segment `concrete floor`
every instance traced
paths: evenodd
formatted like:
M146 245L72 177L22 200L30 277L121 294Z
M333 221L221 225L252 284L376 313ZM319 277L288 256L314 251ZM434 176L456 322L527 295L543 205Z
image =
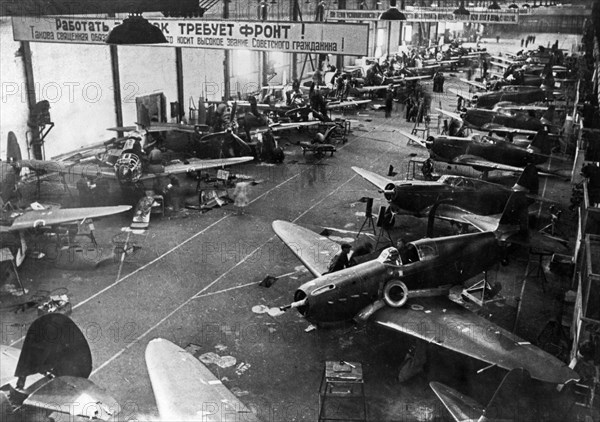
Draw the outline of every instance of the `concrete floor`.
M399 171L398 178L404 178L411 156L427 156L426 149L407 145L397 131L411 129L397 109L389 120L383 117L383 111L363 110L351 116L353 133L333 157L302 156L295 134L289 140L283 166L243 165L239 170L264 181L252 188L246 215L236 215L232 205L202 213L184 210L167 217L153 219L148 233L135 239L143 248L121 265L109 265L95 271L67 272L55 268L49 263L27 259L20 276L30 293L66 288L73 303L72 317L87 337L93 354L94 368L91 379L111 392L124 408L120 421L157 413L144 361L144 350L149 340L162 336L183 347L193 344L196 356L209 352L235 358L235 365L225 368L210 363L209 368L265 421L314 421L318 413L318 388L326 359L362 362L370 421L439 421L451 419L428 386L429 381L442 381L485 404L506 372L496 368L476 373L487 364L432 346L427 347L428 362L424 372L402 385L395 377L412 339L371 325L359 329L352 326L304 332L309 325L296 311L277 316L254 312L259 304L271 308L290 303L295 288L311 277L273 232L270 223L278 218L314 228L333 227L356 232L364 221L364 204L357 201L364 196L375 197L374 210L385 204L383 197L349 168L356 165L385 175L390 164ZM556 313L557 296L569 287L569 280L551 279L544 294L538 279L524 277L533 267L527 267L527 255L523 251L507 266L489 271L490 280L502 282L506 302L480 311L506 328L534 343L545 322ZM574 420L567 416L571 406L554 399L553 387L534 384L523 420ZM2 343L19 345L28 326L36 317L35 310L17 314L2 310ZM425 235L426 222L410 216L397 219L393 236L414 240ZM107 242L130 222L125 214L97 221L96 227L101 240ZM560 199L566 217L570 186L561 180L548 179L543 182L544 195ZM294 271L267 289L256 285L267 275L277 276ZM436 95L448 110L455 100L452 95ZM564 234L574 236L565 216ZM521 293L523 297L517 325L515 320ZM442 233L451 233L450 226L438 224ZM2 306L14 300L2 296ZM440 163L436 167L440 172L446 167Z

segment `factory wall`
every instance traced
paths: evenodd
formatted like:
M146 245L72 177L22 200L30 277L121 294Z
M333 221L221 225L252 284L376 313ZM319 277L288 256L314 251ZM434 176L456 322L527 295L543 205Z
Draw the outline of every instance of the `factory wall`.
M19 140L22 148L24 151L25 133L27 127L28 107L25 87L24 70L21 51L19 50L20 44L14 41L12 35L12 27L10 18L0 18L0 78L2 91L0 109L0 159L6 160L6 140L9 132L13 131Z
M105 129L116 125L116 119L109 47L80 44L71 45L44 43L31 43L33 70L37 101L48 100L51 106L50 113L55 126L45 139L46 158L112 138L116 134ZM175 49L162 47L120 46L118 50L123 119L124 125L133 125L137 119L135 97L161 92L165 94L167 104L177 101ZM3 93L0 120L1 137L0 151L5 151L8 131L14 131L26 157L25 144L28 112L23 61L18 53L20 44L12 40L10 19L2 21L1 68ZM212 100L221 99L224 79L223 68L224 53L220 50L184 49L182 54L184 79L184 98L183 111L188 115L189 99L193 98L196 107L200 95ZM248 72L247 63L242 63L237 67L245 71L236 78L242 81L257 80L257 71Z
M37 101L48 100L51 106L50 113L55 126L45 140L46 158L109 139L116 134L105 129L117 125L109 46L74 44L31 43L32 61ZM175 49L166 47L119 46L118 50L123 119L124 126L133 125L137 119L135 97L162 92L166 96L167 112L169 103L177 101ZM25 156L28 109L23 60L17 53L21 44L13 40L10 18L0 20L1 42L0 56L3 90L0 117L0 152L5 150L8 131L15 131ZM197 106L200 95L209 100L220 100L224 95L225 76L223 66L226 55L221 49L182 49L184 104L180 105L187 119L190 106ZM230 53L228 77L233 97L239 93L243 96L258 89L262 83L263 60L258 52L235 50ZM267 55L267 65L272 78L268 83L275 84L291 81L293 55L274 52ZM230 3L231 19L258 19L257 6L238 1ZM290 3L270 7L268 19L288 21L291 15ZM300 53L297 57L298 74L304 69L303 80L310 79L309 74L317 64L318 56L312 54L313 64ZM315 21L315 3L299 2L303 21ZM222 16L221 8L217 7L204 17L209 19ZM383 51L387 51L387 34L380 39ZM354 57L345 57L344 64L353 64ZM397 49L397 39L391 39L392 51ZM371 35L370 43L375 51L375 37ZM329 61L334 65L336 61L333 56ZM376 30L372 24L372 35Z

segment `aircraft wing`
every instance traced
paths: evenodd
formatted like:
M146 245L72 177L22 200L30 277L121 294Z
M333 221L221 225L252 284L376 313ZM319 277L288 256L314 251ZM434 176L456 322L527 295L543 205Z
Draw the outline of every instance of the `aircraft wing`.
M452 88L448 88L448 91L471 102L475 100L476 96L477 95L466 91L459 90Z
M205 132L209 129L208 125L203 124L191 125L176 123L162 123L152 122L152 124L145 129L150 133L155 132L178 131L178 132L191 133Z
M461 116L459 114L448 111L438 108L435 109L435 110L443 114L448 116L461 122L463 122L463 120Z
M432 79L433 77L433 75L420 75L418 76L407 76L402 79L405 81L414 81L419 80Z
M524 105L519 105L515 104L507 105L500 105L499 107L497 103L496 106L492 109L497 110L504 110L527 111L546 111L550 108L546 106Z
M359 88L355 88L356 91L360 93L378 91L387 89L388 85L380 85L378 86L364 86Z
M30 210L26 211L20 216L14 219L12 225L8 227L8 231L12 231L21 230L45 226L50 226L70 222L80 221L89 218L94 218L106 216L130 210L132 206L108 206L106 207L70 208L65 209L54 207L48 207L42 210Z
M146 348L145 355L146 363L161 421L189 421L194 420L210 422L220 422L226 420L241 420L251 422L258 422L256 415L249 409L228 389L195 357L180 347L165 339L158 338L150 341Z
M485 123L481 128L481 130L492 132L510 134L533 135L537 134L539 132L537 131L524 129L520 129L503 126L497 124L491 123Z
M430 386L436 395L449 412L456 422L465 422L478 420L479 416L484 415L484 407L482 406L473 399L439 382L430 382Z
M104 389L96 385L88 379L82 377L64 376L60 376L52 379L27 397L24 402L25 405L62 413L68 413L74 416L107 421L118 414L121 409L118 402ZM70 404L63 407L62 404Z
M277 220L272 223L273 230L282 241L283 241L314 276L318 277L328 271L329 264L334 255L340 250L340 245L335 242L308 229L286 221Z
M426 148L428 146L427 145L423 139L417 136L401 130L399 132L410 140L420 145L421 146Z
M363 100L357 100L335 101L331 101L326 105L326 109L331 110L342 108L344 107L357 106L369 103L371 102L371 100L365 99Z
M292 129L297 129L303 127L307 127L316 126L322 123L318 120L313 120L315 121L300 122L280 123L269 126L274 132Z
M480 158L470 155L462 155L454 158L450 163L461 165L468 165L474 167L482 168L490 170L496 170L518 172L522 172L524 168L497 163Z
M175 164L164 166L164 173L149 173L142 176L140 180L149 180L155 178L191 172L204 170L226 166L239 164L254 160L254 157L248 156L242 156L244 157L239 157L216 159L190 159L188 164L180 163L182 164Z
M461 81L469 85L484 91L487 91L487 87L484 84L469 80L464 78L460 78L460 82Z
M394 182L391 180L370 171L357 167L351 167L353 171L375 186L379 190L383 191L387 185Z
M472 212L460 207L454 205L448 204L442 204L436 209L435 217L441 220L464 224L466 222L464 217L467 216L473 215ZM428 207L421 211L421 215L428 215L431 208L432 207Z
M498 366L508 370L519 368L527 369L532 377L549 383L560 384L579 379L578 374L561 361L526 341L444 297L416 298L411 300L409 292L409 299L406 305L400 308L385 307L374 314L372 319L377 323L393 330L413 336L448 349Z
M110 131L125 132L131 132L139 130L137 126L118 126L116 127L112 127L105 129Z
M96 177L100 176L116 178L113 168L93 163L79 164L74 162L62 161L32 160L22 160L18 162L21 166L26 167L34 171L44 171L52 173L75 175L78 175L86 177Z

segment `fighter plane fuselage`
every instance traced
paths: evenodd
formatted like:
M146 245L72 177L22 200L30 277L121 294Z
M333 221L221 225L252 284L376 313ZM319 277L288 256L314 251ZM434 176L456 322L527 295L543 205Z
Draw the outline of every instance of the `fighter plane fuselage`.
M493 142L477 141L471 139L451 138L439 137L434 139L430 146L430 154L434 160L446 162L452 162L462 156L478 157L487 161L517 167L524 167L529 164L539 164L544 163L548 158L544 155L537 154L525 148L508 142L500 141Z
M508 115L492 110L477 108L470 109L467 109L463 118L464 121L468 126L480 129L487 124L491 124L509 128L537 131L544 129L544 125L540 122L540 119L533 117L528 117L521 115Z
M395 248L389 248L383 251L378 258L336 272L323 275L299 287L294 296L294 301L305 301L297 308L303 316L313 323L329 323L345 321L353 318L362 310L383 296L382 291L390 281L397 280L405 284L410 298L411 291L434 288L445 285L459 284L490 268L501 257L501 250L493 232L483 232L471 234L430 239L422 239L408 244L407 249L400 254ZM388 294L394 297L396 293L392 287Z
M458 176L446 176L443 182L425 182L403 181L386 187L385 197L389 201L393 211L397 213L407 212L419 216L426 214L433 205L438 201L451 199L453 205L480 215L488 215L501 213L512 191L507 188L480 180Z
M503 87L498 91L489 92L481 95L477 99L476 106L483 108L492 108L497 103L503 101L511 102L521 104L526 104L543 101L546 99L546 94L541 88L525 86L512 85Z

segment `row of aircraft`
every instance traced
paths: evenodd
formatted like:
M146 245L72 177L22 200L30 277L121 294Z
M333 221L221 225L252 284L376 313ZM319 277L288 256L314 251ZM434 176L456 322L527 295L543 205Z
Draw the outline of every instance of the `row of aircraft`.
M448 297L453 286L465 287L465 283L477 275L484 274L500 262L506 263L511 245L521 245L534 249L554 252L567 250L563 241L528 228L529 205L536 201L548 202L538 195L538 174L557 174L557 169L540 167L552 159L555 106L527 104L548 100L547 90L529 87L509 86L493 93L480 95L476 108L464 110L461 114L442 112L474 129L490 133L470 137L432 136L425 140L409 133L402 132L408 139L428 149L432 159L452 164L467 165L484 172L499 170L521 173L517 183L511 188L502 187L483 180L445 174L435 181L394 180L355 166L353 170L376 188L387 200L392 213L436 217L473 228L477 232L434 238L428 237L408 243L404 251L391 247L359 259L358 264L330 273L327 267L341 246L325 236L287 221L274 221L272 226L275 233L315 278L296 288L291 302L280 309L295 309L312 324L322 327L341 322L374 323L399 333L405 334L510 371L497 391L506 390L528 382L529 377L551 384L567 384L579 380L579 375L569 365L521 338L451 301ZM504 419L495 413L496 395L485 407L444 384L433 382L431 387L456 421Z
M433 158L451 163L469 165L485 171L497 169L523 172L513 189L499 187L478 179L446 176L435 182L394 181L360 168L352 169L381 191L395 213L400 211L418 215L437 213L440 199L448 202L438 213L441 218L474 227L478 232L437 238L424 238L407 244L406 252L390 247L365 258L357 265L329 274L327 266L340 247L337 243L305 228L286 221L274 221L272 225L275 233L292 251L315 278L299 287L284 310L294 308L311 323L321 326L343 321L368 322L423 340L510 371L505 383L521 382L529 373L533 379L555 384L567 384L580 378L568 365L517 336L451 301L448 297L452 285L460 285L507 259L509 246L515 244L557 249L555 239L546 238L528 228L528 205L539 200L536 166L548 160L550 151L546 124L526 147L492 137L434 137L423 141L409 133L405 135L429 149ZM2 372L2 385L17 392L13 397L0 396L14 407L14 397L22 399L20 406L46 409L49 413L56 410L47 403L88 394L94 407L68 408L71 416L107 420L118 415L118 404L110 395L87 379L91 371L91 355L83 334L81 338L67 347L60 343L40 344L28 334L21 352L3 345ZM234 409L243 420L258 419L193 356L166 340L158 339L150 342L146 349L146 361L160 416L164 420L208 420L222 420L222 411ZM161 170L153 173L134 161L141 149L129 138L101 146L107 155L99 155L92 149L63 157L64 161L22 160L9 140L9 168L16 172L20 167L90 177L113 177L122 184L142 182L167 175L208 169L250 161L252 156L206 159L190 158L187 163L163 164ZM7 231L18 232L29 227L33 228L126 211L124 206L107 209L31 210L14 217ZM457 421L467 412L485 415L486 409L447 386L433 382L431 387ZM29 331L45 332L35 324L64 325L72 337L73 323L61 315L52 314L35 321ZM198 408L211 399L232 406L225 409ZM194 135L203 127L181 127L175 129ZM164 132L165 126L148 125L145 130ZM484 207L475 206L474 196L483 199ZM500 132L510 126L501 123Z

